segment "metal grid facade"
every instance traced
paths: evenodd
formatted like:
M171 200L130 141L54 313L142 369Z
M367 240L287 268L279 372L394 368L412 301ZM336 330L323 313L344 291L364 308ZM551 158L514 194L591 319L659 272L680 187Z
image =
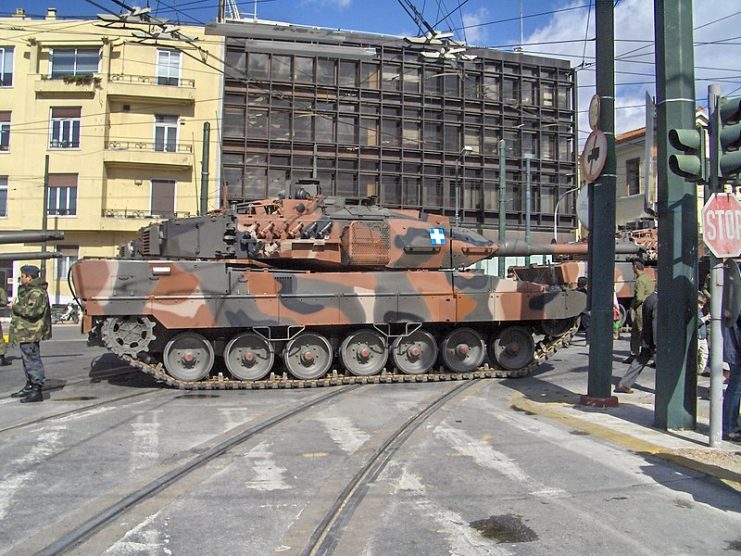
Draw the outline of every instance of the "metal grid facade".
M325 194L351 196L375 195L383 206L424 209L454 215L456 183L460 189L460 212L462 224L491 230L498 225L499 141L504 138L506 149L506 206L508 227L524 227L525 170L524 155L531 155L531 226L534 231L552 230L557 199L576 184L576 75L567 62L485 49L468 49L477 58L463 62L429 60L420 54L426 48L392 37L312 29L310 40L285 39L285 30L257 24L217 25L219 34L227 35L222 140L222 181L228 201L254 200L288 192L288 184L302 178L318 178ZM574 196L567 196L559 207L559 228L565 231L576 226Z

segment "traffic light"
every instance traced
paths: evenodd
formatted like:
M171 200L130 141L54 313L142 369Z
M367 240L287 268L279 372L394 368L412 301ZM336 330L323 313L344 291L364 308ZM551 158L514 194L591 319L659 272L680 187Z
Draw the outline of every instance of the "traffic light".
M732 98L720 97L718 101L718 106L720 123L719 140L720 144L719 161L719 176L723 178L730 178L741 172L741 130L741 98Z
M703 128L698 127L694 129L670 129L669 134L669 141L674 148L683 152L685 154L672 154L669 158L669 167L672 172L690 181L697 182L706 182L707 173L705 132Z

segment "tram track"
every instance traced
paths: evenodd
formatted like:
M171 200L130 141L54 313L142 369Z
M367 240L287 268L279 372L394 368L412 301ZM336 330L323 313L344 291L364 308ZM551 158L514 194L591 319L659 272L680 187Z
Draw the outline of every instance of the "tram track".
M333 553L335 548L356 510L364 498L369 486L373 483L386 467L389 462L418 428L432 415L440 409L449 401L474 384L471 380L457 385L440 396L410 417L393 433L384 442L350 480L314 531L301 556L322 556Z
M280 413L233 436L204 451L192 459L153 480L87 519L36 553L41 556L49 556L65 553L77 547L89 537L104 527L122 514L164 490L206 464L244 442L322 403L359 387L361 385L349 385L335 389L307 402Z

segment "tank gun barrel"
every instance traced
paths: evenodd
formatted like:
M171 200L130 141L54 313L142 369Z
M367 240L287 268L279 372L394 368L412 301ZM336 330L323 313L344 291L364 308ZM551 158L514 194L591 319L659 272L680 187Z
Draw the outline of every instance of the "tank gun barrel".
M27 243L39 243L64 239L64 231L10 231L8 232L0 232L0 244Z
M29 252L7 253L0 253L0 261L15 260L36 260L57 258L61 258L64 254L54 251L50 251L48 252Z
M492 257L507 256L559 255L584 255L588 254L588 244L584 243L572 244L550 244L534 245L528 244L521 240L515 240L502 243L498 247ZM641 252L642 248L635 244L626 244L622 243L615 246L616 254L637 254Z

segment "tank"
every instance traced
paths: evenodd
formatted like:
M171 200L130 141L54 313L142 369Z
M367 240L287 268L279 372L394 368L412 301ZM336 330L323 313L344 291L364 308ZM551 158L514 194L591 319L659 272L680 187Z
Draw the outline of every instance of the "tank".
M480 260L502 255L583 252L585 248L553 245L496 244L474 230L452 226L448 217L418 211L381 209L372 199L328 198L302 187L292 196L241 204L199 217L169 219L141 229L136 240L123 247L118 258L83 258L70 268L71 287L84 310L83 327L90 339L170 385L185 388L240 388L289 387L346 382L443 380L487 376L523 376L558 346L566 342L587 302L584 294L569 288L496 277L464 269Z

